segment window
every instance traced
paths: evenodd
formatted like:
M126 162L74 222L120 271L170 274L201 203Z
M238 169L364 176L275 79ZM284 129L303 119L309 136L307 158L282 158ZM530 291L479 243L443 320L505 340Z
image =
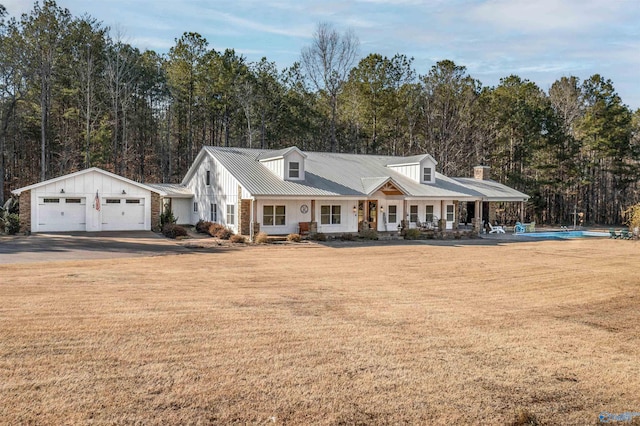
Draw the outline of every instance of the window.
M120 199L107 199L105 200L106 204L120 204Z
M332 225L336 225L341 223L341 205L322 205L321 208L321 224Z
M208 169L206 172L206 185L209 186L210 184L210 172Z
M428 222L433 222L434 218L434 206L432 205L427 205L426 208L426 212L425 221Z
M60 199L58 198L44 198L43 201L45 203L59 203L60 201Z
M286 223L286 211L285 206L263 206L263 226L284 226Z
M446 208L446 221L451 222L455 221L454 220L454 205L447 205Z
M423 170L423 181L426 182L431 182L432 178L432 169L429 167L425 167Z
M211 203L210 206L210 221L215 222L217 222L217 204Z
M194 202L193 205L193 212L198 212L198 206L197 202Z
M79 204L81 203L81 199L79 198L67 198L65 201L66 203Z
M289 178L299 178L300 175L300 171L299 162L289 162Z
M418 206L416 205L411 205L410 208L410 221L411 223L415 223L418 222Z
M235 205L231 204L227 204L227 215L226 219L227 225L235 225Z
M388 223L396 223L397 221L397 206L395 205L389 205L388 208Z
M127 199L126 202L126 204L140 204L141 202L141 200L139 199Z

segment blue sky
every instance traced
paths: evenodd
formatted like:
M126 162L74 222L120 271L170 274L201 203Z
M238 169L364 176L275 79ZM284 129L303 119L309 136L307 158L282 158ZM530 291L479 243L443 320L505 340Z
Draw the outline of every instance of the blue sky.
M372 52L390 56L399 53L415 58L414 65L419 74L426 74L438 60L450 59L459 65L466 66L470 75L489 87L499 84L500 78L515 74L534 82L546 91L558 77L574 75L583 80L596 73L612 80L624 103L635 109L640 108L640 0L324 0L212 0L57 0L58 5L69 9L75 17L87 13L122 34L124 40L139 48L166 52L185 31L198 32L208 40L209 46L219 51L232 47L252 62L264 57L284 68L299 60L301 49L309 44L318 22L330 22L340 31L351 28L359 38L361 58ZM34 1L18 0L0 0L13 17L32 9Z

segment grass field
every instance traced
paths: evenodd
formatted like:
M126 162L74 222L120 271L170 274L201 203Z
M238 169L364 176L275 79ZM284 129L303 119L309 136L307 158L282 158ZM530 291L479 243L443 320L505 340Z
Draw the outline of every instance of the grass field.
M599 239L478 246L390 245L313 245L219 248L203 253L143 258L0 266L0 423L9 424L443 424L507 424L527 415L544 424L598 424L598 413L640 412L640 279L637 266L640 243Z

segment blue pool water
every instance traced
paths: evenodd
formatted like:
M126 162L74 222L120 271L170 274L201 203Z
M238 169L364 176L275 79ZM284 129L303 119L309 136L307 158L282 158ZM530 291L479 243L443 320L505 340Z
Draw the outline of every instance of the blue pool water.
M571 239L589 237L608 237L609 233L605 232L585 231L553 231L549 232L540 232L526 233L516 234L519 236L548 239Z

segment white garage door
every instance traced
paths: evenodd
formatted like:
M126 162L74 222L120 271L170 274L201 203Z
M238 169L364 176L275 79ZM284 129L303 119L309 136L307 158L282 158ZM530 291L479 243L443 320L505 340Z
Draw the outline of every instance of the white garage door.
M144 199L105 198L101 204L102 216L102 231L128 230L145 230L144 211Z
M53 232L82 231L86 231L86 198L38 198L38 230L41 232Z

